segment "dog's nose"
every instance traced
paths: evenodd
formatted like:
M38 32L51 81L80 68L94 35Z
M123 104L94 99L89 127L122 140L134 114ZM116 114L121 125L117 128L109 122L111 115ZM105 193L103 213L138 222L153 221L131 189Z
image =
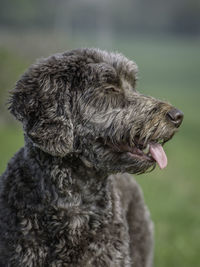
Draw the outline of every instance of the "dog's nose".
M184 115L183 114L181 111L175 108L172 108L167 114L167 118L173 123L176 128L178 128L181 124L183 120Z

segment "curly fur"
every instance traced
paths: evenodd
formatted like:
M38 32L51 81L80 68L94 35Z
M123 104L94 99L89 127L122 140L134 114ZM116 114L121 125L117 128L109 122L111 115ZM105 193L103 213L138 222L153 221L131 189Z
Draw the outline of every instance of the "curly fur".
M30 67L17 83L10 99L10 111L23 125L25 140L25 145L9 162L7 168L0 181L0 266L11 267L26 267L103 266L114 267L121 266L148 267L152 266L153 250L153 226L146 208L140 188L129 173L141 173L155 166L155 161L144 157L130 156L131 148L141 143L145 146L150 141L161 140L166 141L170 139L176 131L176 127L166 119L167 112L172 109L171 105L153 98L142 95L135 90L137 71L137 65L120 54L107 52L96 49L80 49L54 55L41 60Z

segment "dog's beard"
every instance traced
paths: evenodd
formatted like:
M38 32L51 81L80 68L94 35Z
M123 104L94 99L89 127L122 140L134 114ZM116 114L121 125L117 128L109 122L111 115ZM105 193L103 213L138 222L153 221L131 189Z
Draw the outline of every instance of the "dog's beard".
M91 146L93 147L87 146L83 149L81 155L80 153L80 158L87 167L94 168L99 171L102 171L108 173L108 174L122 172L120 173L128 172L133 174L146 172L150 168L155 166L155 161L150 158L143 158L133 157L129 151L114 151L111 147L104 145L100 144L102 143L97 143Z

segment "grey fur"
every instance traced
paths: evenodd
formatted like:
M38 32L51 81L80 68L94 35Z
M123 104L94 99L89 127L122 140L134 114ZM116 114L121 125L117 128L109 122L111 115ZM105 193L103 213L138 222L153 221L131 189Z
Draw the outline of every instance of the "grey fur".
M133 147L161 140L165 142L171 138L177 129L166 118L166 114L172 107L167 103L140 94L135 90L137 70L137 65L120 54L107 52L96 49L79 49L51 56L38 62L30 67L17 83L10 99L10 111L23 125L25 137L25 146L11 159L5 172L1 177L0 194L0 266L11 267L41 267L82 266L87 267L94 266L115 267L120 266L151 267L153 255L153 226L140 189L133 177L126 173L142 173L155 166L155 160L129 155Z

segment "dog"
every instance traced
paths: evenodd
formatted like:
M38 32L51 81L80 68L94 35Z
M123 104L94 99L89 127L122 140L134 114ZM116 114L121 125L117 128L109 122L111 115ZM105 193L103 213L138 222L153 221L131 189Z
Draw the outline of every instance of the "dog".
M136 85L138 68L136 64L121 54L108 52L97 49L78 49L54 55L33 64L22 76L11 93L9 104L9 110L23 125L25 144L10 161L0 181L0 266L9 267L62 267L75 266L89 267L93 266L116 267L120 266L149 267L153 265L153 225L140 188L130 174L139 174L154 168L158 164L162 170L167 164L167 158L162 145L172 138L183 120L183 113L169 104L154 98L140 94L136 89Z

